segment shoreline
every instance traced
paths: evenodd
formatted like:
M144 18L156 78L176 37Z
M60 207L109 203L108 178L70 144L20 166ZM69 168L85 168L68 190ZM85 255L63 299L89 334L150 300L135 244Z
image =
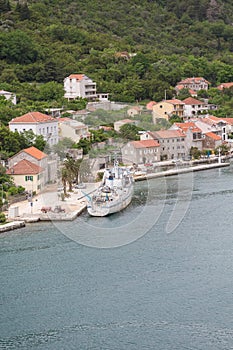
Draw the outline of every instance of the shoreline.
M75 219L85 211L87 206L87 201L86 196L92 193L97 187L99 183L95 183L91 184L87 184L85 191L74 192L63 202L58 200L57 192L50 192L49 189L44 193L39 194L35 197L34 204L37 204L36 212L33 213L32 207L29 207L29 203L27 201L14 203L14 206L18 205L21 211L24 210L24 212L15 218L8 218L8 222L0 226L0 233L24 227L26 223L33 223L43 221L72 221ZM187 173L226 167L230 166L230 162L221 163L211 163L198 165L192 164L188 167L177 167L173 169L166 170L134 176L135 182L148 180L155 178L172 176ZM49 203L58 204L65 208L65 213L56 213L52 211L43 214L39 208L45 204L45 202L47 207ZM26 210L31 210L31 212L25 212ZM75 196L79 193L79 196Z

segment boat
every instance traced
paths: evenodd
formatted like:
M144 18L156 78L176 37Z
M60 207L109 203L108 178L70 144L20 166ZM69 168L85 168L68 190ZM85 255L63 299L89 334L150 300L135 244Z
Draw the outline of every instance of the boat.
M90 197L88 202L87 209L89 215L103 217L115 213L119 212L127 207L130 203L132 199L134 188L134 180L131 174L128 169L118 166L118 162L115 160L113 169L106 169L104 172L103 179L100 186L97 189Z

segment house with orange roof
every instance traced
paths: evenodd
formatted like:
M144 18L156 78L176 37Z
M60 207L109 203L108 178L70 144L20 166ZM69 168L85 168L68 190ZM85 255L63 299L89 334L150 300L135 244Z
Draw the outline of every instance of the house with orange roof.
M12 166L7 170L7 174L12 176L14 181L17 186L21 186L25 188L27 192L33 193L37 193L41 191L44 187L44 169L37 165L31 162L26 159L23 159L19 161L19 162Z
M191 77L193 78L188 78L184 79L177 83L176 87L175 88L178 93L182 88L186 88L186 89L195 91L196 92L202 90L208 90L208 88L210 84L207 80L202 77Z
M124 146L123 146L121 150L122 154L122 159L125 164L135 163L136 164L154 163L160 161L160 146L158 142L154 140L142 140L138 141L133 141L129 142Z
M90 100L94 100L97 98L96 87L96 83L91 79L84 74L72 74L70 75L64 79L64 87L65 93L64 97L70 100L76 99L77 97L82 98L84 98Z
M45 114L38 112L29 112L13 119L9 123L9 129L14 132L22 133L26 131L32 131L36 135L41 135L50 146L54 145L58 143L58 124L57 119Z
M218 90L223 91L224 89L228 89L233 87L233 82L230 82L226 83L222 83L219 85L217 87Z
M147 103L146 108L147 110L151 110L152 112L153 106L157 103L155 101L151 101Z
M189 97L183 100L184 104L184 119L189 119L196 116L206 114L208 114L209 108L210 110L210 105L207 105L209 104L192 97Z
M43 188L47 183L51 182L55 182L57 178L57 160L54 156L54 158L49 158L48 155L33 146L22 150L14 155L8 159L8 168L12 168L13 167L22 160L26 160L36 165L44 170L43 182Z
M118 132L119 132L121 127L126 124L136 125L137 123L137 121L129 119L125 119L121 120L114 122L114 130Z
M164 100L159 102L152 107L152 113L153 123L156 124L159 119L166 119L168 122L171 117L175 115L181 118L183 118L184 112L184 107L185 103L182 101L177 99L173 99L171 100Z
M228 139L228 134L232 132L232 125L227 122L226 118L220 118L213 116L210 115L203 118L195 120L195 124L201 129L204 134L211 132L215 133L217 135L221 136L221 139L224 141Z
M214 150L222 144L222 140L221 136L214 134L216 133L211 132L207 132L203 140L203 150Z

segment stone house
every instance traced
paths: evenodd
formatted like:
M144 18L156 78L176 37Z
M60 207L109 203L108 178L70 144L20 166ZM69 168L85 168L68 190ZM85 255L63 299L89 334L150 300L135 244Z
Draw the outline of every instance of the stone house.
M182 132L186 137L185 138L185 148L187 153L186 155L190 154L190 150L193 146L201 151L202 151L203 142L204 136L201 129L193 122L186 122L182 123L174 123L170 129L171 130L178 130Z
M151 132L147 132L141 135L140 138L145 140L146 139L152 139L156 141L160 144L160 160L163 161L163 160L180 159L184 158L188 155L188 151L185 144L185 140L186 136L182 131L178 130L159 130L161 131Z
M216 134L212 132L209 132L205 134L205 136L203 140L203 150L213 150L220 146L222 143L222 141L221 136L217 135Z
M160 161L160 147L158 142L154 140L142 140L138 141L132 141L123 146L121 150L122 154L122 159L125 164L135 163L136 164L154 163Z

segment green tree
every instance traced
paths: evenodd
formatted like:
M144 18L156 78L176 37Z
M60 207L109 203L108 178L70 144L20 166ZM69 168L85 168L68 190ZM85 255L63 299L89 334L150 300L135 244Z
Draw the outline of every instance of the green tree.
M120 135L123 139L134 140L139 140L139 138L138 131L140 130L137 126L130 124L126 124L120 127Z

